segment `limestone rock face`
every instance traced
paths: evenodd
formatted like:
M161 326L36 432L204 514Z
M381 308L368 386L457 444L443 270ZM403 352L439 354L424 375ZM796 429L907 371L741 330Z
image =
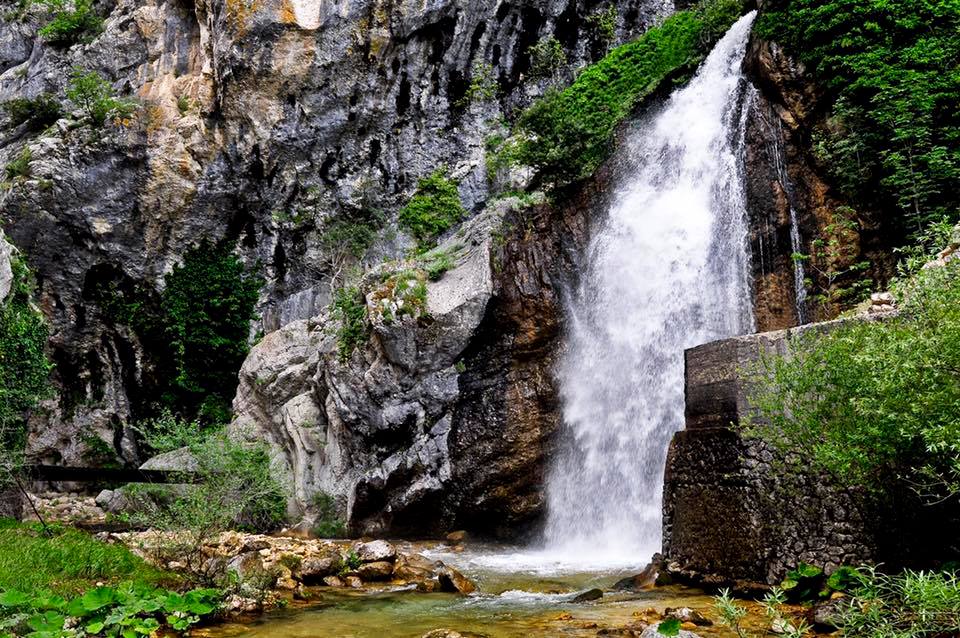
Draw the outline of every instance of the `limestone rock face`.
M499 384L504 392L531 392L553 397L553 386L546 380L551 353L556 346L556 308L548 305L536 329L542 342L533 365L538 367L537 386L525 378L511 379L518 316L498 317L508 294L515 295L517 282L494 237L510 224L505 219L531 210L515 211L516 202L509 199L492 206L465 224L459 233L433 252L452 256L453 266L436 281L425 280L425 304L412 315L392 310L412 301L395 296L397 277L417 278L415 261L371 272L361 286L367 306L366 342L346 358L337 345L338 319L328 313L290 324L264 338L252 351L241 371L241 383L234 406L237 417L230 428L240 436L270 442L296 491L293 514L314 517L317 494L330 495L356 534L416 534L444 532L467 515L477 515L479 508L463 498L503 498L486 507L501 515L490 520L510 531L537 518L541 504L540 484L550 428L543 428L539 419L556 419L556 408L522 413L522 418L501 412L505 397L494 390L475 393L470 384ZM542 283L549 272L542 272L528 292L540 304L552 298L555 289ZM510 490L534 489L533 500L511 499ZM528 446L502 440L504 436L527 438ZM486 462L484 446L497 456L496 465ZM496 349L494 360L479 348ZM506 342L489 340L492 331ZM546 267L550 265L530 263L524 267Z
M844 309L831 295L864 275L882 284L893 272L892 249L896 244L879 211L853 209L830 180L828 167L817 161L810 139L827 128L829 113L823 102L823 93L803 65L789 56L778 44L753 36L743 66L756 90L749 95L752 102L746 133L745 177L750 226L757 327L761 330L783 329L803 323L830 319ZM811 258L802 275L810 281L798 284L793 256L798 252ZM838 248L817 256L816 240L835 241ZM869 270L859 273L850 267L865 261L870 263ZM829 282L823 272L847 273Z
M137 99L141 107L129 119L93 130L68 103L62 120L41 133L0 116L0 165L30 151L29 171L0 195L3 226L38 275L41 305L51 324L51 351L59 393L31 423L30 455L39 462L75 465L142 461L130 423L147 413L165 353L162 345L147 343L107 311L103 290L138 290L155 299L166 275L200 239L228 242L252 269L257 264L265 281L251 337L316 317L330 300L331 282L348 264L324 237L336 221L374 212L384 227L363 260L366 267L402 255L412 242L396 229L396 212L414 190L417 179L444 165L458 182L466 209L479 210L489 197L484 156L484 138L501 131L500 117L540 96L550 82L571 78L577 68L601 56L608 46L587 21L596 4L585 0L504 3L488 0L413 2L274 0L250 4L228 0L121 0L100 7L105 29L90 42L64 47L44 42L36 32L46 19L39 5L19 14L8 11L0 22L0 102L49 92L61 99L74 66L99 72L121 96ZM617 42L638 34L671 8L660 0L618 0ZM531 75L530 45L554 35L564 47L568 63L547 79ZM302 398L286 408L289 419L305 422L317 416ZM392 359L410 357L401 350L415 343L383 334ZM448 358L456 342L438 343L435 355ZM470 91L484 83L496 83L495 90Z

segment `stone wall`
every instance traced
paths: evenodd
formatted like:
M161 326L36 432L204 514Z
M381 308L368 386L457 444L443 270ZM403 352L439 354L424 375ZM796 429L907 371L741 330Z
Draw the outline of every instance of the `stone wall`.
M884 563L890 566L922 564L941 558L949 545L950 513L942 507L923 507L909 494L896 494L881 502L865 493L839 488L826 477L810 472L784 473L782 459L760 442L742 439L732 426L751 419L744 373L763 351L784 353L790 336L801 330L830 330L838 321L793 329L732 338L699 346L686 351L686 429L676 434L670 447L666 466L663 513L663 551L673 571L685 579L712 585L730 584L745 589L778 583L788 570L802 561L824 567L828 572L842 564Z

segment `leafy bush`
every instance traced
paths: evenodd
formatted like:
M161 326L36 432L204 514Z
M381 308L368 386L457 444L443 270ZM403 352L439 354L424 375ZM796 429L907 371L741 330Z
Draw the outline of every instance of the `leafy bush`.
M18 178L26 178L30 176L31 170L32 153L29 147L24 147L15 159L11 160L5 167L5 173L7 178L12 180Z
M528 52L531 58L530 74L535 77L551 77L568 63L566 53L562 45L556 37L550 36L540 39L537 43L531 46Z
M616 4L611 4L606 9L595 12L587 17L587 22L593 29L596 33L599 40L607 47L614 42L616 35L616 31L618 14Z
M24 123L29 123L29 128L33 130L40 130L55 123L60 117L62 113L62 106L53 94L43 93L34 98L15 98L4 103L3 107L10 119L11 126L18 126Z
M166 403L186 410L186 414L200 414L215 424L229 421L229 408L238 383L237 374L249 350L248 340L251 322L262 279L247 272L242 262L224 245L214 246L203 240L198 247L186 254L183 262L166 277L166 284L161 296L162 312L160 324L176 375L171 382L173 397Z
M333 317L340 323L337 332L337 338L340 360L344 361L348 360L356 348L365 343L368 337L367 322L367 311L366 302L362 293L357 287L353 286L339 289L334 293L333 310Z
M459 108L465 107L475 102L484 102L492 100L496 97L499 85L494 75L494 69L488 64L478 61L473 64L471 71L471 79L463 97L456 101L455 106Z
M780 586L784 592L795 600L804 601L812 600L818 597L823 581L823 570L819 567L801 562L797 567L789 571Z
M320 538L342 538L346 536L346 527L344 522L340 516L335 499L330 495L324 492L318 492L313 499L313 506L317 513L317 517L313 532Z
M838 608L837 623L844 636L850 638L881 638L935 636L953 636L960 630L960 580L955 573L940 573L907 571L898 575L885 575L866 568L863 572L861 585L847 601Z
M87 42L91 40L103 30L103 19L98 16L94 10L93 0L72 0L72 7L67 0L39 0L53 15L51 21L41 28L38 33L43 39L52 44L60 46L68 46L81 42Z
M0 305L0 468L9 470L18 465L25 441L26 420L25 415L39 403L50 391L49 374L52 367L45 354L48 329L42 315L31 303L33 282L29 271L23 262L15 258L11 262L13 273L13 281L10 293ZM0 483L4 482L6 477L0 475Z
M806 65L826 91L823 103L831 108L827 124L814 134L814 146L823 164L849 199L885 210L899 210L900 228L914 230L946 215L956 222L960 205L960 114L955 106L960 98L960 79L955 71L960 57L960 4L941 0L913 0L893 3L882 0L778 0L765 8L756 24L758 34L777 41Z
M399 224L408 231L421 243L432 243L437 237L463 218L466 213L462 205L456 183L449 179L444 169L439 169L430 175L419 180L417 189L413 197L399 213Z
M238 382L237 373L248 352L249 327L259 295L260 277L246 271L243 264L226 245L213 245L204 239L197 247L188 251L183 260L165 279L164 291L157 293L143 285L112 281L102 283L94 293L95 300L113 321L133 328L157 362L157 386L153 391L158 400L154 410L166 408L188 418L200 417L206 424L221 424L230 420L230 406Z
M877 322L852 321L826 332L811 330L791 338L788 357L763 356L753 373L750 401L764 420L746 428L746 434L760 438L782 451L794 453L814 470L828 472L846 484L888 490L892 481L904 481L932 501L960 491L960 425L957 408L960 403L960 387L956 376L960 366L960 264L956 260L941 268L924 270L899 285L898 294L903 298L900 316Z
M198 425L167 415L161 421L140 430L153 450L186 448L195 466L190 474L184 476L184 482L195 481L189 486L131 485L124 487L124 494L132 503L130 518L133 523L164 532L149 549L158 561L180 560L186 563L192 574L213 579L217 575L205 573L206 560L201 547L220 532L235 528L263 531L277 528L285 520L288 489L271 471L269 451L265 444L234 441L224 430L201 432Z
M691 71L740 14L742 6L738 0L713 0L689 10L676 13L635 41L615 49L597 63L585 69L571 86L563 90L553 90L523 113L518 122L520 133L524 136L518 155L524 163L537 169L540 180L559 186L589 177L607 157L613 133L621 122L632 113L639 103L654 92L663 82L680 73Z
M132 102L116 98L110 83L95 71L86 72L81 67L75 67L65 92L68 99L88 117L95 127L102 127L110 117L122 118L129 115L135 108Z

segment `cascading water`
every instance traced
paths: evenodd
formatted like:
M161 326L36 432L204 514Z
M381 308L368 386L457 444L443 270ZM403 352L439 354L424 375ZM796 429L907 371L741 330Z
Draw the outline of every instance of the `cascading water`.
M754 13L742 17L719 42L689 85L673 94L663 110L651 116L630 135L625 155L629 158L608 216L591 241L580 288L570 301L567 349L559 370L568 445L555 462L548 479L547 551L566 560L600 566L644 561L660 548L661 498L664 462L670 438L683 424L683 349L712 340L749 331L753 327L742 154L747 96L741 66Z

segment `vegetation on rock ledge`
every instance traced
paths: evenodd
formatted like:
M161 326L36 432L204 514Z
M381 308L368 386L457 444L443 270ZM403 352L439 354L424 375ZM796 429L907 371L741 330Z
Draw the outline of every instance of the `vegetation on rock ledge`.
M517 160L536 169L542 181L559 186L589 177L607 157L615 130L645 98L651 95L663 82L692 71L741 13L743 4L737 0L711 0L689 10L677 12L636 40L613 50L599 62L584 70L572 85L562 90L553 90L523 113L517 125L522 137L517 147L511 149Z

